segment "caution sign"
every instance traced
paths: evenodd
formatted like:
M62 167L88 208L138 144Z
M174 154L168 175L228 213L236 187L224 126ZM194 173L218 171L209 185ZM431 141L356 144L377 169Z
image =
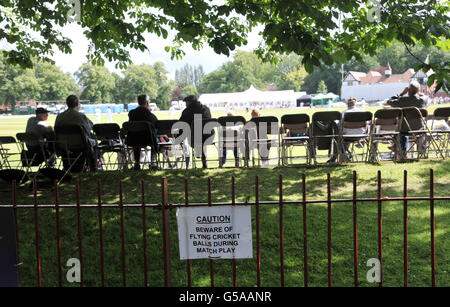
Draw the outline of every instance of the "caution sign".
M252 258L252 241L251 218L251 210L250 206L217 206L215 207L186 207L178 208L177 215L180 256L180 260L209 258L215 259Z

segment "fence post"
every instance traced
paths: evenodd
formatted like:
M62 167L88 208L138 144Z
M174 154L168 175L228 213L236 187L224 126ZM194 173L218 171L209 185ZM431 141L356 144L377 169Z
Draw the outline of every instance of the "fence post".
M146 210L145 189L144 182L145 181L141 180L141 191L142 213L142 224L143 246L143 257L144 279L144 287L148 287L148 278L147 257L147 236L146 215Z
M404 286L408 288L408 203L407 199L408 195L407 178L407 172L405 169L404 174L404 192L403 213L403 217L404 239Z
M260 238L260 231L259 210L259 177L255 175L255 208L256 236L257 258L257 286L260 287L261 285L261 259Z
M78 239L79 252L80 268L80 287L84 287L83 265L83 259L82 238L82 233L81 216L80 195L80 191L79 182L77 179L75 183L76 193L76 203L77 219Z
M35 232L36 259L37 265L37 279L38 287L42 287L42 279L40 251L39 236L39 219L38 210L37 189L36 182L34 179L33 184L33 188L34 210Z
M163 238L163 242L164 264L164 287L171 287L170 274L170 256L169 237L169 233L168 208L168 195L167 178L163 177L161 181L162 199L162 206L161 210L162 212L163 234L162 232Z
M188 206L189 204L189 186L188 179L186 178L184 179L185 197L185 205ZM192 286L191 269L191 264L190 259L187 259L187 277L188 287L190 287Z
M61 237L60 224L59 197L59 188L57 180L54 181L55 199L55 216L56 220L57 248L57 252L58 274L58 286L62 288L62 270L61 249Z
M279 224L280 246L280 271L281 287L285 287L285 284L284 253L284 231L283 210L283 179L282 175L279 175Z
M434 170L430 168L430 217L431 239L431 259L432 287L436 287L436 281L435 260L435 227L434 206Z
M302 175L302 202L303 230L303 236L304 258L304 287L308 287L308 263L307 242L307 221L306 200L306 176L304 172Z
M358 242L357 221L357 175L355 170L353 173L353 220L354 252L354 286L358 288Z
M331 197L331 176L329 172L327 175L327 206L328 228L328 241L327 245L328 249L328 287L332 287L332 237L331 230L332 232L331 222L332 224L331 215L332 212L331 207L332 202Z
M382 184L381 175L381 171L378 171L377 177L378 191L378 255L380 263L380 280L379 287L383 287L383 253L382 232L382 187L381 182Z

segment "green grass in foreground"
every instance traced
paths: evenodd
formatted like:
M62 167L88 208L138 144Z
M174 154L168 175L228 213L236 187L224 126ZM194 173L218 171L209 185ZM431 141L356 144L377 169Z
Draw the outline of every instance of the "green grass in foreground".
M207 202L206 186L208 176L212 181L212 202L231 202L231 177L236 176L236 201L255 200L254 189L255 176L259 176L261 201L278 200L278 175L283 174L284 200L301 200L301 174L305 172L307 180L307 198L325 200L327 196L326 182L327 172L332 174L332 199L352 198L352 171L358 172L358 197L376 197L377 170L382 171L384 197L403 196L403 171L408 170L409 196L429 196L429 168L435 169L435 196L448 196L450 161L424 161L404 164L387 163L311 168L296 167L267 169L176 170L152 172L113 172L79 175L82 204L97 204L97 180L102 181L102 200L104 204L118 204L119 179L123 181L125 204L141 203L140 181L144 179L147 203L161 203L161 176L168 178L170 203L184 203L184 179L189 178L189 202ZM429 202L411 201L408 203L409 231L409 286L427 286L431 284ZM341 203L332 205L333 286L353 286L353 266L352 203ZM386 202L383 206L383 222L384 286L403 286L403 202ZM310 204L307 211L309 279L309 286L327 286L327 215L326 204ZM280 286L279 259L279 205L262 206L260 211L261 243L261 270L262 286ZM302 207L297 205L284 205L285 265L286 286L303 286ZM144 286L142 226L141 208L125 208L125 231L127 286ZM377 203L358 203L359 280L361 286L377 286L366 281L368 259L377 257ZM120 222L119 210L115 208L103 209L106 286L118 286L122 285ZM55 209L40 209L39 213L42 286L56 286L58 282ZM99 238L97 209L82 209L84 276L85 286L100 286ZM20 267L21 286L36 286L36 259L33 210L18 208ZM450 207L448 201L435 201L437 286L449 286L450 240L449 241ZM147 208L148 276L150 286L163 286L163 265L161 211ZM77 222L75 209L61 209L62 258L64 286L77 286L67 282L65 276L68 269L65 265L69 258L78 258ZM170 210L171 269L173 286L187 286L186 261L179 261L176 219L176 210ZM254 208L252 209L253 259L237 260L237 286L256 286L256 250ZM209 260L191 260L193 286L210 286ZM232 260L216 260L214 264L215 286L232 286ZM60 204L75 204L74 182L60 185ZM33 205L33 193L29 187L19 187L17 195L19 205ZM54 204L54 191L50 188L38 190L38 204ZM0 205L10 205L12 198L11 187L3 185L0 194Z

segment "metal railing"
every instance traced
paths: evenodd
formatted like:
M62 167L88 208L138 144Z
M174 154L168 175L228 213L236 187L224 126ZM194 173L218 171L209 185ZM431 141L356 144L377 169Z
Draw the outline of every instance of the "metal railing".
M188 207L229 206L252 206L254 209L256 249L255 256L256 285L261 287L261 241L260 208L264 206L279 206L279 270L280 286L285 286L285 219L283 210L286 205L300 206L302 210L302 220L303 256L303 286L309 287L309 268L308 261L311 255L308 248L307 217L308 207L318 204L327 204L327 278L328 286L333 286L332 204L343 203L352 203L353 272L354 286L359 286L358 273L359 258L358 249L358 203L377 203L377 239L378 259L380 263L380 277L379 286L383 287L383 219L382 204L389 202L403 203L403 271L404 287L408 286L409 255L408 250L408 204L412 201L422 201L429 202L431 286L436 286L435 210L435 201L445 201L446 205L450 204L450 196L438 197L434 195L434 172L431 168L429 180L429 196L408 197L408 173L404 170L403 181L403 197L383 197L381 170L378 171L376 186L377 197L358 198L357 183L357 173L353 171L352 190L352 197L344 199L332 199L331 174L327 174L327 199L307 200L307 190L306 175L302 173L301 184L301 200L284 200L283 175L278 176L278 200L264 201L260 199L260 186L259 177L255 176L254 189L254 201L236 202L235 178L232 176L231 202L212 202L211 177L207 182L207 203L190 202L189 179L184 179L184 203L169 203L168 178L161 178L161 203L146 204L146 195L144 181L140 182L141 204L124 204L122 182L119 180L119 204L102 204L101 182L97 181L97 204L80 204L80 186L78 180L75 184L75 199L73 204L60 204L59 184L54 184L54 204L39 204L36 183L33 186L33 205L19 205L17 201L17 188L14 181L12 188L13 205L1 206L13 208L16 221L16 235L19 236L18 211L25 210L34 210L34 243L36 263L36 285L42 287L42 281L39 212L43 209L53 209L56 227L58 286L63 286L63 270L61 246L62 238L60 212L67 209L76 210L78 256L80 263L81 287L85 286L83 272L86 268L83 256L83 236L81 214L81 210L96 210L98 215L98 231L101 287L106 285L105 252L104 248L103 211L112 208L119 209L120 233L120 260L123 286L127 286L127 276L124 211L131 208L140 209L142 218L142 272L144 276L144 286L148 285L147 209L161 211L163 266L163 276L160 277L166 287L171 286L170 228L169 212L175 208ZM214 260L209 259L210 286L215 287ZM186 260L187 286L192 286L191 260ZM236 266L239 259L232 259L232 272L233 286L237 286L237 273ZM16 263L20 263L20 248Z

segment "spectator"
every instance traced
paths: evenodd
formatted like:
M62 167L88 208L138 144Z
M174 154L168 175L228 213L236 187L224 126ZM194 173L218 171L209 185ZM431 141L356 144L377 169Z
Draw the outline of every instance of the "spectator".
M346 110L342 112L342 116L340 124L341 126L343 123L345 114L347 113L354 112L360 112L362 111L357 108L356 107L356 99L355 97L351 97L347 102L347 108ZM343 135L361 135L366 133L367 125L366 127L354 128L343 128ZM349 148L351 141L344 141L342 145L343 147L343 151L348 162L349 161L350 161L352 157L351 153L349 152ZM334 153L333 157L335 161L338 153Z
M110 108L108 105L107 112L107 123L113 123L112 114L111 106Z
M44 143L44 148L45 154L49 156L53 154L50 164L54 164L55 160L53 146L48 146L48 143L46 141L54 141L54 131L52 126L47 123L49 111L43 108L38 107L35 112L36 116L31 117L27 122L26 129L25 133L30 133L35 135L39 138L39 142ZM45 157L39 157L42 156L41 148L39 143L30 142L26 144L30 155L32 158L35 154L40 158L41 162Z
M72 125L76 125L81 127L88 141L89 149L86 153L86 158L88 162L90 170L94 172L98 170L98 160L97 143L92 133L92 129L93 125L92 121L88 119L86 115L80 112L79 113L80 105L78 97L74 95L67 96L66 102L68 109L63 112L56 117L55 123L55 127L61 126Z
M393 97L387 101L387 104L392 107L399 108L416 107L420 109L427 107L428 97L424 95L419 92L420 88L420 84L416 81L412 81L409 86L405 88L403 92L397 96ZM400 144L402 152L406 153L407 149L407 145L408 139L406 133L408 130L408 128L404 120L400 131ZM397 150L395 147L391 147L392 150Z
M235 159L235 167L239 167L239 158L238 145L235 141L239 136L239 131L242 127L242 125L236 125L238 126L234 126L227 128L225 126L225 129L224 134L225 132L224 139L225 143L223 147L221 160L222 158L222 165L226 164L227 149L233 149L233 151ZM227 114L228 118L229 117L235 116L233 112L229 111ZM228 143L228 148L227 146Z
M135 109L131 110L128 114L129 120L130 122L135 121L147 121L150 123L153 135L155 139L155 144L157 144L156 137L156 123L158 119L150 110L149 105L149 97L144 94L138 96L138 104L139 106ZM142 148L136 147L133 151L135 163L134 170L140 170L140 164ZM157 161L157 154L156 150L151 150L151 168L156 170L157 166L156 159Z
M95 110L95 117L94 121L96 125L97 124L101 123L101 110L99 106L97 106Z
M201 115L201 119L211 119L211 113L209 108L198 101L197 96L192 95L185 97L183 101L186 103L186 107L183 111L179 120L188 123L191 127L191 140L194 140L194 116L197 114ZM210 137L215 134L214 133L213 129L210 134L206 134L202 133L202 150L201 154L202 164L203 168L207 168L207 162L205 152L203 148L203 143ZM186 159L187 165L189 165L190 159L188 149L186 153L187 154ZM192 142L190 145L193 146Z

